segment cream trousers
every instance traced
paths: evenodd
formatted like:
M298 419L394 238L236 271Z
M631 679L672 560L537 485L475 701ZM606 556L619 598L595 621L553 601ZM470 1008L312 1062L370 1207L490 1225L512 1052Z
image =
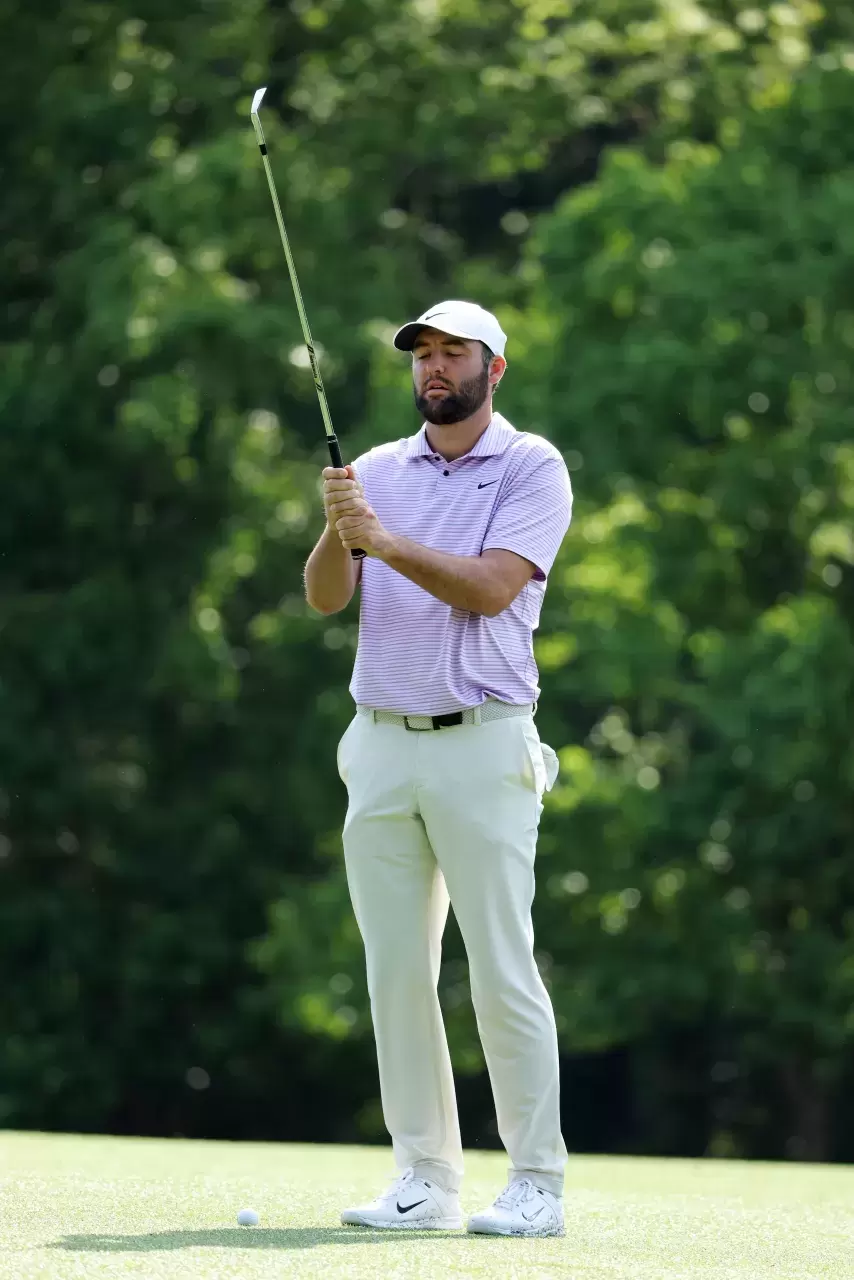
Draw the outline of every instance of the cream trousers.
M541 743L531 715L418 733L356 714L338 746L338 769L350 796L344 831L345 863L351 899L364 943L384 1117L399 1170L412 1166L456 1190L464 1169L451 1063L437 992L443 935L450 900L467 950L473 1004L495 1101L499 1134L511 1160L510 1177L526 1176L546 1190L561 1193L566 1152L560 1129L558 1050L553 1010L534 959L531 913L536 841L543 791L552 784L558 768L555 753Z

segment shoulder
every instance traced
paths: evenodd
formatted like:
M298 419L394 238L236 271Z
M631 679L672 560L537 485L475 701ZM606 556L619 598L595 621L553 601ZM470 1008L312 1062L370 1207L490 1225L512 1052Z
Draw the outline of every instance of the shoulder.
M502 435L508 462L515 469L530 470L545 462L550 462L565 467L563 457L557 448L546 438L533 432L518 429L498 412L494 419L495 426Z
M569 478L566 464L562 455L555 445L544 437L531 432L517 431L509 447L507 472L509 478L529 477L536 472L542 472L546 475L558 476Z
M376 446L359 456L352 464L363 483L368 475L376 477L392 471L405 463L411 438L404 437L397 440L384 443Z
M565 465L560 451L546 438L531 432L518 432L518 447L525 458L530 460L535 464L549 460Z

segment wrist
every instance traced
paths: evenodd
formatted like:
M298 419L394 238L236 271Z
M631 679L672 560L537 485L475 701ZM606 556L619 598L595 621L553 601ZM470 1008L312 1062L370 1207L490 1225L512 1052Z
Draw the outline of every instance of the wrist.
M383 530L382 535L375 544L373 550L373 554L378 558L387 563L395 556L399 548L399 538L395 535Z
M349 551L342 543L340 535L334 525L327 523L323 538L328 548L335 548L343 556L349 556Z

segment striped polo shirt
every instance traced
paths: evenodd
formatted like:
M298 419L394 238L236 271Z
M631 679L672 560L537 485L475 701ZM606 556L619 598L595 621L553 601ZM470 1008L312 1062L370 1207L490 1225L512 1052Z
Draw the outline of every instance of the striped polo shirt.
M537 570L510 606L491 618L445 604L375 557L362 560L359 642L350 692L357 703L398 713L440 715L479 705L489 696L514 704L534 703L540 694L532 640L539 618L548 574L571 521L572 494L568 472L559 451L542 437L519 431L497 413L469 453L450 463L431 449L424 425L416 435L378 446L358 458L353 466L383 527L424 546L462 556L477 556L487 549L507 549L531 561Z

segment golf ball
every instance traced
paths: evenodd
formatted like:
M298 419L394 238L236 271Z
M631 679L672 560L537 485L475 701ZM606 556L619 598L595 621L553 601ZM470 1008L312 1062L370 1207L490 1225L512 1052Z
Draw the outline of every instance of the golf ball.
M259 1224L259 1214L254 1209L248 1208L244 1208L239 1211L237 1215L237 1220L239 1225L248 1226L254 1226Z

